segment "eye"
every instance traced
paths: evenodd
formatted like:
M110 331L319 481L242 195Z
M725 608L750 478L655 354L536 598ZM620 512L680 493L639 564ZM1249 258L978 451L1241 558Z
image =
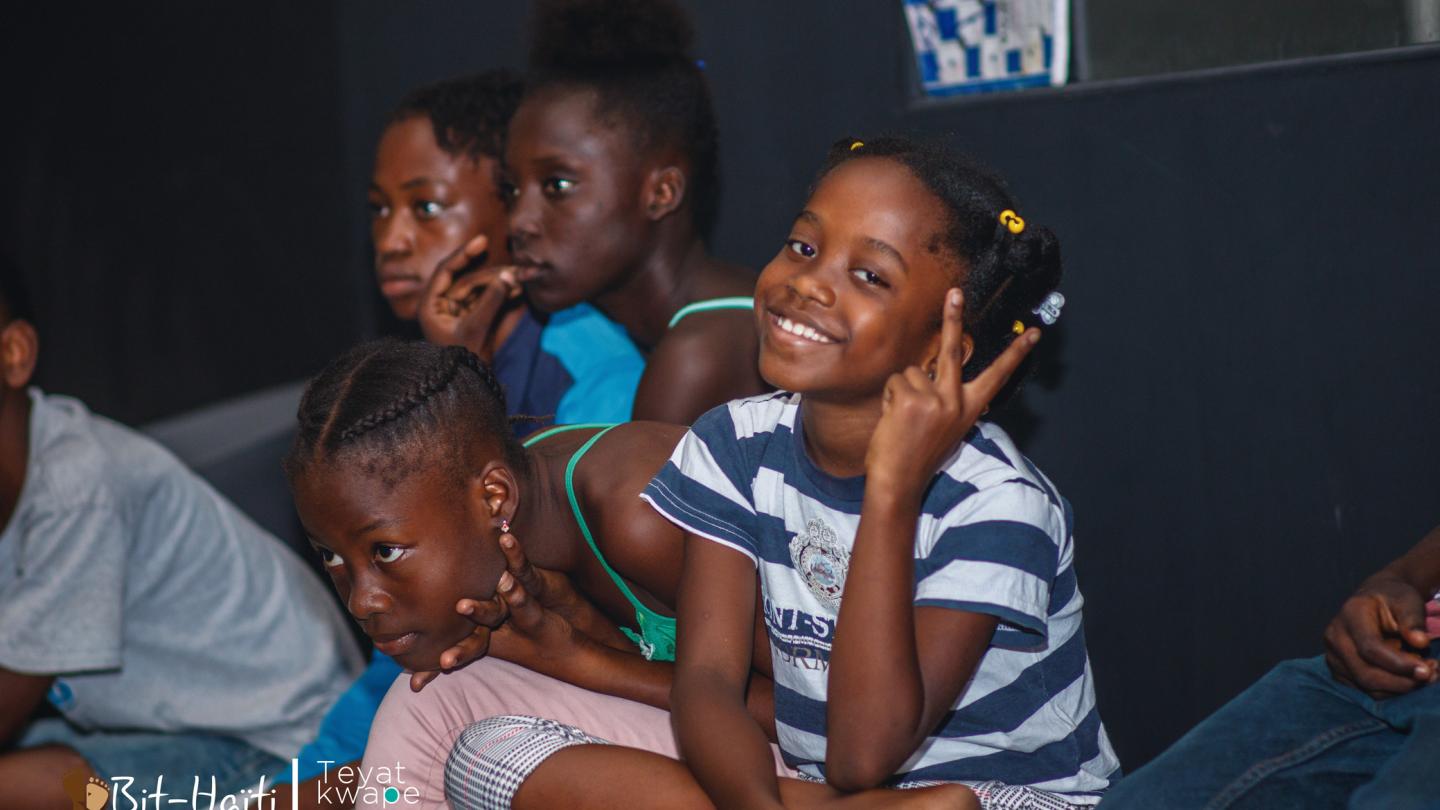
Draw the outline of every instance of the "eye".
M793 252L805 258L813 258L816 254L816 249L810 244L797 239L791 239L786 241L786 246Z
M433 219L445 211L445 206L438 202L430 200L419 200L414 203L413 208L418 219L425 220Z
M576 185L574 181L566 178L558 177L549 177L542 184L542 190L547 196L558 197L567 195L573 191Z
M879 287L889 287L882 277L870 270L863 268L856 268L851 270L851 274L858 280L867 285Z
M501 200L506 203L513 203L519 196L519 190L517 186L511 183L502 181L498 185L498 190Z
M376 560L382 563L392 563L398 560L402 555L405 550L401 547L379 544L374 547L374 556Z
M367 207L372 218L385 218L389 216L389 208L387 205L373 201L367 201Z
M323 547L316 546L315 548L324 566L328 568L340 567L343 563L339 555L328 549Z

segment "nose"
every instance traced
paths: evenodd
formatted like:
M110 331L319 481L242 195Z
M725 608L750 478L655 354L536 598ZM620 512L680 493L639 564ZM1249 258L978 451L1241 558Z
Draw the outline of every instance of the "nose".
M392 601L371 575L367 572L363 572L351 579L349 592L346 596L346 609L358 621L364 623L376 614L388 612L392 606Z
M800 270L792 277L790 285L797 295L803 299L812 301L821 306L828 307L835 303L835 293L833 285L829 279L831 272L825 267L817 262Z
M511 237L522 246L526 240L539 236L540 206L540 193L527 193L522 189L517 189L509 212L509 228Z
M409 216L402 211L383 218L377 218L374 228L375 234L375 249L378 256L404 256L413 251L415 241L413 224Z

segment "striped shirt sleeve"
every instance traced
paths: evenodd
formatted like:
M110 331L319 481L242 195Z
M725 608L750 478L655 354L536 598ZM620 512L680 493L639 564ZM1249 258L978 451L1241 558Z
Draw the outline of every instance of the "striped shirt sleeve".
M1051 589L1058 573L1060 550L1065 531L1064 520L1040 490L1016 480L977 491L940 520L929 543L922 541L917 567L916 605L944 607L993 615L1001 620L993 642L996 646L1020 650L1040 649L1046 645Z
M756 518L752 485L754 474L738 439L728 408L722 406L704 414L679 442L668 461L640 495L665 518L693 534L702 536L743 553L755 563L759 556L755 530Z

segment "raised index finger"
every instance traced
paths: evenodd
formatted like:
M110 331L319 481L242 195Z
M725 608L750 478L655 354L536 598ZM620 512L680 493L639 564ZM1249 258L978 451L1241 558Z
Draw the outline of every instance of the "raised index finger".
M1004 386L1040 338L1041 330L1031 327L1018 337L980 374L966 386L967 404L979 404L979 409L983 410Z
M438 264L426 291L431 295L444 294L452 285L455 274L461 272L478 258L484 255L488 248L488 238L482 234L474 237L447 256Z
M963 292L958 288L951 288L947 293L942 319L940 354L937 359L936 381L942 391L952 386L958 392L963 378L964 332L963 313L964 299Z

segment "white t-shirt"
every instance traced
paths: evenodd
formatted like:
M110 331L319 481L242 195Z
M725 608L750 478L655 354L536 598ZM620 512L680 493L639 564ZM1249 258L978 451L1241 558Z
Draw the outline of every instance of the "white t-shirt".
M198 731L233 736L284 759L313 736L327 708L360 670L362 661L339 611L323 585L286 546L263 531L159 445L129 429L90 413L79 401L33 390L26 478L15 510L0 536L0 667L24 674L58 675L49 699L76 726L96 730Z

